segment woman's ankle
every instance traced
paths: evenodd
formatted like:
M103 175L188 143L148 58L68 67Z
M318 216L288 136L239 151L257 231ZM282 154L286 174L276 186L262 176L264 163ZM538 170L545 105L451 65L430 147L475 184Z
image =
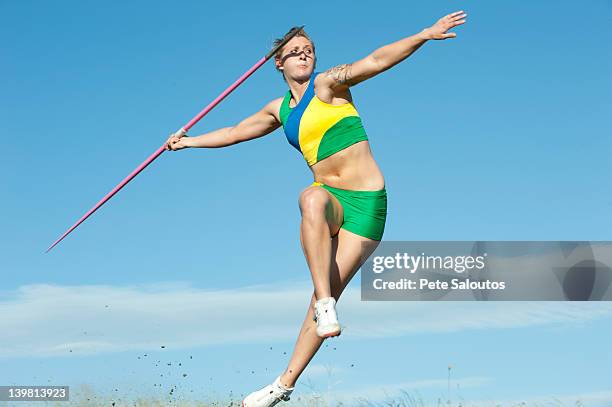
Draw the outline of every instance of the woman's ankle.
M280 381L282 385L288 389L291 389L295 387L295 379L291 378L287 373L288 372L283 372L280 376Z

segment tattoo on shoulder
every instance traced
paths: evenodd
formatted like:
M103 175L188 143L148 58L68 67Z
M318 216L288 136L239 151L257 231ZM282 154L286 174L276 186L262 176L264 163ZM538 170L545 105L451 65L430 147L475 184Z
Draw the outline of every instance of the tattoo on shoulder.
M352 64L342 64L329 69L323 73L328 77L330 77L338 84L349 84L352 78L351 68L352 70Z

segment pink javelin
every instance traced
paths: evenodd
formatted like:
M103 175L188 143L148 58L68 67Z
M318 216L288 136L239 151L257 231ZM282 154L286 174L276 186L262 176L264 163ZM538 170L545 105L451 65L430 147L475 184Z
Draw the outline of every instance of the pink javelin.
M260 67L300 31L304 26L296 28L287 34L284 40L263 57L252 67L224 91L214 100L184 126L181 128L186 132L210 111ZM93 207L48 248L45 253L50 251L54 247L113 196L145 168L165 151L166 144L164 144L141 164Z

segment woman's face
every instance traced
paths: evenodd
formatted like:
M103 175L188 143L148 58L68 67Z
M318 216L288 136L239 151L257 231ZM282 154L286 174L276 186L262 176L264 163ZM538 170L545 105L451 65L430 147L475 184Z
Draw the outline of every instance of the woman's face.
M315 62L315 55L310 41L304 37L294 37L284 46L280 58L276 60L276 65L284 74L287 79L291 78L298 81L308 80L313 73Z

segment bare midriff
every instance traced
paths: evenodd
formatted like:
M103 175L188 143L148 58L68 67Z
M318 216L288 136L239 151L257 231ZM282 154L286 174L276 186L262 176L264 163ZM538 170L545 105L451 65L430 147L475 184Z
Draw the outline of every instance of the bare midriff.
M314 176L314 180L332 187L351 190L365 190L369 191L380 190L385 187L385 183L383 175L373 157L368 141L364 140L356 143L314 164L310 168Z

